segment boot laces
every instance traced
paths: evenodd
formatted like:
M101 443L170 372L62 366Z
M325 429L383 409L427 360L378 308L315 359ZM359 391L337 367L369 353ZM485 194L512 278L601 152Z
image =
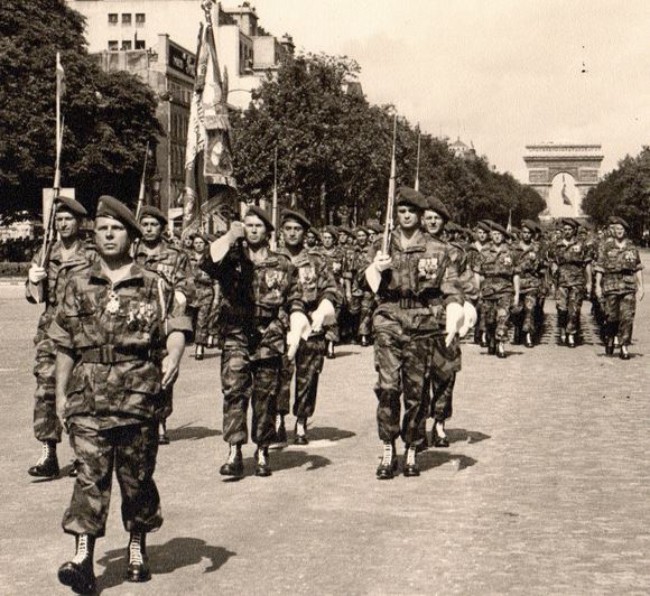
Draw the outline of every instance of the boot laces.
M238 457L239 450L238 449L236 445L231 445L230 447L230 451L228 459L228 463L235 463Z
M264 449L260 449L257 453L257 463L260 465L266 465L267 463L267 454Z
M407 465L412 466L416 465L416 455L417 451L415 447L409 447L407 451L407 462L406 460Z
M54 456L54 450L52 446L47 442L43 442L42 445L41 455L36 465L41 465L45 464L47 460Z
M384 466L388 466L392 465L393 458L394 452L392 444L388 443L384 443L383 450L381 465Z
M299 419L296 423L296 434L299 436L305 436L306 432L306 422L303 420Z
M129 558L131 564L144 564L143 556L142 539L143 538L141 533L132 533L129 545Z
M89 555L89 536L86 534L82 534L78 536L76 553L72 561L74 563L79 565L82 564Z

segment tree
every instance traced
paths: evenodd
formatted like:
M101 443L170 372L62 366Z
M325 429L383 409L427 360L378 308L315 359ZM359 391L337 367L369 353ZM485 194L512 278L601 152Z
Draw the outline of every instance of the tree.
M630 223L631 236L640 238L649 225L650 201L650 147L645 146L636 157L627 156L619 162L617 167L604 177L596 186L589 190L583 202L583 209L594 221L598 225L604 225L611 215L623 217Z
M104 74L88 55L84 32L84 18L57 0L5 0L0 7L0 210L26 209L35 212L40 210L41 188L52 186L55 160L55 52L60 51L65 74L67 91L62 101L65 124L62 159L62 184L76 188L78 198L90 208L100 193L110 193L130 202L136 197L146 143L162 131L155 117L156 100L151 90L133 76L124 73Z

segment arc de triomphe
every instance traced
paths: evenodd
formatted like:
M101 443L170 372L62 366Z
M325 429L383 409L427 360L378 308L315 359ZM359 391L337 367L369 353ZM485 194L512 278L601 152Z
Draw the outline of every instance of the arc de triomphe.
M571 144L541 143L526 146L526 153L523 158L528 170L529 179L527 184L539 192L546 203L546 208L540 216L543 221L561 217L584 217L581 206L582 201L590 188L598 185L600 165L603 159L602 146L595 144Z

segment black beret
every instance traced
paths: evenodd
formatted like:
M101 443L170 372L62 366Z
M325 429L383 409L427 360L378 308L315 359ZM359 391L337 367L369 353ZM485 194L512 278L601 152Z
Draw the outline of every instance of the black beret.
M571 218L562 218L560 223L564 226L568 225L576 229L579 227L579 223L575 219Z
M357 226L355 230L355 233L361 232L367 235L368 235L368 229L362 226Z
M327 233L333 236L335 240L337 239L338 231L334 226L325 226L322 231L323 234Z
M522 229L525 228L529 229L532 232L536 232L540 229L537 223L532 220L528 219L524 219L526 220L522 220L521 225Z
M440 198L435 195L430 195L432 196L427 197L427 209L436 212L440 216L446 221L448 221L451 219L451 215L444 204Z
M168 223L168 219L161 210L153 206L149 205L144 205L140 212L139 221L141 222L144 217L152 217L156 219L165 227Z
M491 222L491 231L496 231L502 233L506 238L510 235L504 227L499 224L495 222Z
M610 216L608 219L608 225L614 225L618 224L623 226L626 230L629 230L629 223L624 219L618 216Z
M339 235L340 233L344 233L350 236L354 235L353 234L352 230L349 228L345 226L339 226L338 231Z
M98 205L96 214L96 218L101 217L108 217L116 220L120 222L128 228L137 236L142 236L142 230L134 215L128 207L114 197L107 195L101 195L98 201Z
M67 211L73 214L78 216L83 217L88 215L86 209L78 202L74 199L69 197L61 196L56 198L57 206L57 211Z
M380 223L375 221L367 224L367 229L377 234L379 233L383 233L383 227Z
M264 223L267 231L272 231L275 229L273 225L272 220L268 213L263 209L255 205L252 205L248 207L244 217L253 215L261 219Z
M300 212L295 210L286 209L282 211L281 218L282 224L289 219L293 220L297 222L307 230L311 227L311 223L304 214Z
M427 202L425 197L420 192L408 187L399 187L398 193L398 197L396 202L396 206L405 205L410 205L423 212L427 207Z
M490 224L483 220L477 223L476 226L477 229L480 229L486 232L490 232L491 230Z

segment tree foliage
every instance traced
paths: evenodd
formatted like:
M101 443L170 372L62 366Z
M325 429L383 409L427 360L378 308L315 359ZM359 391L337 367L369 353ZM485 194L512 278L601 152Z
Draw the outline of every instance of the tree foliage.
M274 152L278 151L278 186L280 196L295 195L298 203L314 221L322 222L322 215L341 205L347 205L360 222L372 216L385 205L389 182L394 110L390 105L378 106L370 104L365 97L347 91L349 81L356 79L360 71L358 64L349 58L307 54L287 61L255 91L251 105L240 116L232 119L236 170L240 187L247 196L268 198L272 194ZM506 221L512 211L513 221L536 216L544 207L543 199L534 191L520 184L510 175L495 173L485 158L454 158L446 140L421 135L419 168L420 188L426 193L436 192L441 196L460 223L469 224L485 217ZM404 118L398 117L396 146L397 184L413 186L416 172L418 131ZM324 191L325 205L320 197Z
M643 230L649 226L650 222L648 216L650 209L650 147L646 146L636 157L627 156L619 162L617 168L606 175L600 183L589 191L583 201L582 207L586 214L593 218L594 222L598 225L604 225L611 215L623 217L630 223L632 237L641 237Z
M135 77L125 73L104 74L88 55L84 32L84 18L57 0L5 0L0 5L0 207L4 211L19 209L40 210L41 188L52 187L55 161L55 74L56 52L60 52L66 80L66 93L62 100L62 112L65 120L62 159L62 185L76 187L77 197L90 208L99 194L110 193L128 201L136 197L146 143L161 131L155 116L156 100L152 91Z

